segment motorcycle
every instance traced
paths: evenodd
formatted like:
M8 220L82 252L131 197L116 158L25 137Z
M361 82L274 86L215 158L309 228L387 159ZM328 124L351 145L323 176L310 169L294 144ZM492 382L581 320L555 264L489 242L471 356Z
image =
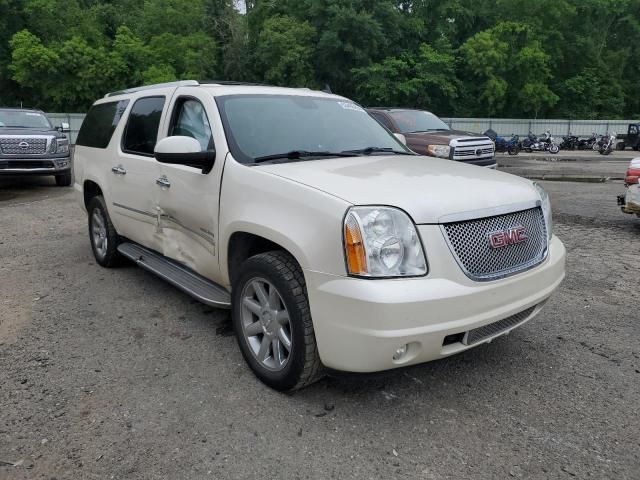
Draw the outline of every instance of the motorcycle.
M616 135L613 131L611 134L608 134L602 137L598 143L598 152L602 155L608 155L614 150L616 141Z
M547 130L544 134L538 137L531 132L529 132L528 137L522 143L522 147L527 153L536 152L541 152L548 151L549 153L556 154L559 152L559 145L554 140L549 130Z
M518 135L512 134L511 139L507 140L507 139L498 135L495 131L490 129L484 132L484 135L488 136L494 143L495 147L495 152L506 152L510 155L517 155L520 150L520 141Z
M597 135L595 132L587 139L579 139L577 144L577 148L580 150L589 150L593 148L593 146L597 141Z
M560 149L567 150L575 150L577 147L578 149L579 141L578 137L570 133L568 136L564 136L562 141L559 145Z

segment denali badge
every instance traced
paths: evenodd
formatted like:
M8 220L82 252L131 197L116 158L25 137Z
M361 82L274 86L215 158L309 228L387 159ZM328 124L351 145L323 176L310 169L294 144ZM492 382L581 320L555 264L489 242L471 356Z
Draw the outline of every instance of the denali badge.
M510 245L521 243L527 240L526 229L522 226L518 226L509 229L493 232L488 235L491 248L501 248Z

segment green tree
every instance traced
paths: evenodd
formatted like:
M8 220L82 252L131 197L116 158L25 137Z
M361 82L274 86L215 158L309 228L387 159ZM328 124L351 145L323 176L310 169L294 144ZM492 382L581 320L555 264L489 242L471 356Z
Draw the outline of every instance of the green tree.
M254 59L257 74L266 82L278 85L301 87L314 86L314 73L312 63L315 29L307 22L302 22L292 17L276 15L265 22L259 36L258 44Z

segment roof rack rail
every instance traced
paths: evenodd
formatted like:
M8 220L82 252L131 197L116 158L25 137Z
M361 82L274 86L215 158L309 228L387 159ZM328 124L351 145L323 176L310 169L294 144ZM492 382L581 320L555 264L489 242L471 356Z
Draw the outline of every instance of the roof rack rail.
M216 80L205 80L198 83L205 85L218 85L225 86L223 85L236 86L273 86L273 85L258 83L246 82L242 81L224 80L220 81Z
M118 91L111 92L106 94L105 98L119 95L154 89L171 87L190 86L196 86L200 85L200 82L193 80L180 80L182 81L169 82L143 86L126 89Z

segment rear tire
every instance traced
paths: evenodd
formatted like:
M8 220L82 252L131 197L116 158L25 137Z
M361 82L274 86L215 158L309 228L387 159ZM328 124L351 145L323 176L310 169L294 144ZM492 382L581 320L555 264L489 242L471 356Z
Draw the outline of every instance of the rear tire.
M232 321L243 357L256 376L265 384L279 391L289 391L303 388L320 379L323 375L312 322L304 277L301 269L293 257L284 251L272 251L251 257L243 263L232 290Z
M55 176L56 186L66 187L70 186L72 183L72 176L71 172L70 172L58 175Z
M90 242L94 256L98 264L104 267L109 268L117 266L121 259L117 248L119 241L119 237L110 219L103 196L95 196L90 200L88 208L88 225Z

